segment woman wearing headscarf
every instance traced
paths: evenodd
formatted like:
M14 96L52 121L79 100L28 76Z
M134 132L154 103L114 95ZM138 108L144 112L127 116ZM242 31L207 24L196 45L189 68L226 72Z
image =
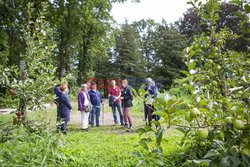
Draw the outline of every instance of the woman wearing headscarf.
M145 98L146 98L144 106L145 119L146 123L148 118L148 122L149 126L151 126L151 122L153 118L154 119L158 121L159 120L159 116L153 115L152 115L155 110L153 104L154 98L156 98L158 94L158 90L154 82L151 78L147 78L146 80L146 84L145 91L146 91Z

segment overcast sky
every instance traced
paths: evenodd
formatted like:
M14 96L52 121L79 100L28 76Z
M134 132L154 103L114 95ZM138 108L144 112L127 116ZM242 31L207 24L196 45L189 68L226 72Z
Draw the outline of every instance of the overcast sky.
M126 17L129 22L129 23L142 19L149 19L147 18L153 19L158 22L159 22L164 18L168 23L172 23L182 17L184 12L191 6L186 4L187 0L143 0L139 3L132 3L131 0L130 0L125 3L118 4L114 4L112 11L112 14L115 20L119 23L124 23Z

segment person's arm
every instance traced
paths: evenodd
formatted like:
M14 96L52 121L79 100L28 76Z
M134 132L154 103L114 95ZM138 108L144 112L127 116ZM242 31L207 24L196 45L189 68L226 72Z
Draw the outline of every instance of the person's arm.
M63 101L70 110L72 109L72 107L69 100L66 96L65 94L64 96L62 96Z
M100 99L100 103L102 103L103 102L102 97L99 91L98 90L98 94Z
M110 97L111 96L110 89L108 91L108 97Z
M91 95L91 90L89 90L87 94L88 99L89 97L89 101L92 105L93 103L93 99Z
M119 91L119 96L118 94L117 99L121 97L121 91Z
M133 94L130 88L128 90L129 93L128 94L129 99L132 101L133 99Z
M149 91L150 89L147 85L144 90L146 91L145 96L143 97L147 98L149 96L150 92Z
M156 97L158 94L157 87L155 86L150 89L149 90L150 94L154 96L152 97Z
M82 100L83 97L81 96L83 96L82 93L79 93L78 96L78 107L81 112L82 110L83 112L84 108Z
M117 96L115 96L115 101L119 99L121 96L121 92L120 88L118 88L119 90L119 95Z

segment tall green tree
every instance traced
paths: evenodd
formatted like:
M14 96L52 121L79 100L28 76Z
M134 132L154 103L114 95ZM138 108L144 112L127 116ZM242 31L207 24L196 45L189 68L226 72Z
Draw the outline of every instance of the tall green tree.
M58 48L55 54L56 54L55 59L55 64L58 66L57 73L58 78L62 78L66 76L71 70L70 67L72 63L71 59L74 57L75 51L76 53L74 46L76 46L76 41L75 41L77 34L77 21L76 12L75 8L79 5L77 0L68 0L66 4L64 0L56 0L51 4L50 5L50 18L48 18L56 30L54 34L52 35L55 37L57 44Z
M155 65L153 70L155 75L160 78L164 80L166 85L171 85L173 79L181 77L181 70L184 70L186 66L182 60L181 56L182 50L186 47L187 43L185 36L181 35L177 30L172 27L171 27L164 22L162 22L158 27L156 31L156 41L154 42L155 52L155 56L154 63Z
M126 24L122 25L121 29L116 38L116 42L114 50L114 56L115 62L114 62L116 69L115 69L119 77L123 78L132 77L143 78L145 75L145 65L143 57L141 50L141 46L139 33L136 32L132 25L125 23Z
M0 4L0 28L2 32L6 34L7 40L7 45L9 50L8 53L8 59L7 63L9 66L14 65L18 65L20 60L20 55L25 53L26 44L24 38L24 31L25 27L24 26L27 22L27 3L32 2L33 2L33 21L35 20L38 15L39 11L42 7L42 2L46 1L44 0L41 1L27 0L14 1L10 0L2 0Z
M80 3L78 10L79 24L78 49L79 47L78 54L78 84L85 82L87 77L92 77L96 74L93 70L95 65L95 60L103 56L107 56L107 51L110 46L109 35L112 30L110 23L112 18L110 13L112 6L111 2L104 0L87 0L83 3Z
M149 19L147 20L141 20L137 22L134 22L133 25L137 31L140 35L140 39L142 47L141 49L143 54L143 56L145 63L146 72L148 73L147 76L148 77L153 77L151 76L153 65L154 67L155 51L155 47L154 43L157 41L156 36L156 30L159 25L159 24L154 22L154 20Z
M250 37L250 32L246 29L250 30L250 25L249 21L244 23L244 25L242 25L243 20L246 16L243 15L245 15L244 10L240 5L224 2L220 4L220 10L216 12L218 13L218 18L216 22L217 27L217 31L221 28L225 27L225 26L229 28L231 31L240 35L240 38L234 39L227 39L227 48L231 49L232 47L234 50L241 51L247 51L249 46L249 42L248 38ZM195 8L189 8L184 14L184 15L179 24L179 31L183 34L187 35L189 41L192 41L193 37L199 35L204 32L208 32L208 25L202 21L202 17L197 11ZM242 4L241 3L245 4L243 0L238 3ZM245 32L242 28L242 27L243 26L246 31Z

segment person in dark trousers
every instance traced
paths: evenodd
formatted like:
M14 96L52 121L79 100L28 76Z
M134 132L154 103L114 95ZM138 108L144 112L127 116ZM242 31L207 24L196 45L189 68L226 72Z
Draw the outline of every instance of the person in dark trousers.
M112 98L114 102L112 103L110 103L111 108L112 108L113 117L114 119L115 125L118 124L118 120L116 114L116 109L117 107L120 116L120 120L121 126L124 126L123 120L123 116L122 112L120 96L121 96L121 91L119 87L117 85L116 87L116 82L117 81L113 80L111 82L111 87L108 92L108 94L110 102Z
M121 93L122 107L124 119L125 124L124 127L127 128L131 129L132 127L132 120L130 114L130 110L133 105L132 103L133 99L133 95L129 85L128 86L128 82L125 78L123 81L122 79L122 88Z
M70 120L70 111L72 108L72 106L71 106L69 98L66 95L67 90L67 86L66 84L62 84L60 87L60 92L58 94L58 100L57 98L58 106L58 111L59 117L62 122L58 127L58 131L61 130L62 132L62 133L66 134L67 130L67 122L71 121Z
M59 84L55 86L54 89L54 93L56 97L54 101L55 105L56 103L57 109L57 119L56 119L58 123L60 120L60 119L58 107L58 100L57 102L59 94L61 93L60 86L62 84ZM68 98L69 94L69 90L67 87L66 91L66 95Z
M91 120L91 125L93 128L94 124L94 116L96 121L96 126L100 126L99 121L100 113L100 109L102 101L102 99L101 95L97 89L96 88L96 84L94 83L91 84L91 88L88 92L90 97L91 104L93 105L93 108L90 114Z
M146 81L146 85L145 89L146 93L145 98L146 98L144 106L145 120L148 124L150 127L151 125L152 118L153 120L154 118L157 122L160 118L160 117L156 115L152 115L155 110L153 104L154 98L156 98L158 94L158 92L157 87L156 87L154 82L151 78L147 78ZM147 121L148 118L148 123Z
M87 90L89 91L91 86L91 82L89 81L85 84L87 84ZM91 124L91 113L89 113L88 120L88 124L92 125Z

